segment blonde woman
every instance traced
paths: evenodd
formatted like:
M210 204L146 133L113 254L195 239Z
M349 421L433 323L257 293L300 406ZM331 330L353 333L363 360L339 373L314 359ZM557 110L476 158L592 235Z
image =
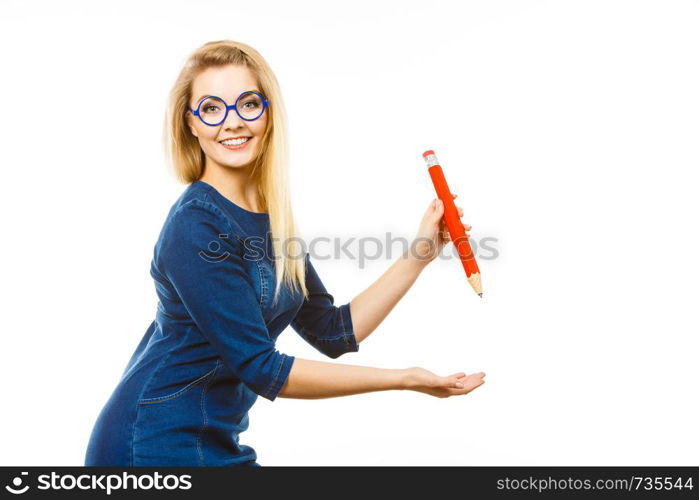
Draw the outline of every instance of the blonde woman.
M358 350L358 345L372 333L448 240L442 221L443 207L433 199L423 217L413 246L374 283L348 303L337 307L298 241L287 179L286 117L280 88L270 67L257 51L245 44L227 40L206 43L189 56L171 91L166 124L167 152L179 180L187 186L169 212L155 246L150 272L155 282L158 301L156 315L133 354L119 382L97 418L86 452L85 465L105 466L258 465L255 449L239 442L239 435L248 428L248 412L259 395L273 402L278 397L309 399L336 397L376 391L409 389L438 397L466 394L484 383L484 373L439 376L421 368L385 369L300 359L276 350L275 339L289 325L315 348L332 359Z

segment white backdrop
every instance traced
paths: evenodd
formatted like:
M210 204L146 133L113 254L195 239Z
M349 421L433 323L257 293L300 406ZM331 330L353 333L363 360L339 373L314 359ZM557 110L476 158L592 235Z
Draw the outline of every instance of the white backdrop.
M254 446L263 465L697 465L697 333L698 238L696 229L699 114L699 7L696 1L449 1L256 2L171 0L158 2L0 2L2 181L2 347L0 358L3 403L1 465L81 465L91 426L155 313L157 300L149 269L153 247L169 207L184 189L165 169L161 133L167 93L187 54L207 41L228 38L254 45L270 63L280 81L290 116L293 203L304 237L412 237L434 192L420 153L434 148L475 240L496 238L497 258L480 259L485 298L474 295L457 260L436 260L356 354L345 355L336 362L398 368L419 365L441 374L485 370L487 383L468 396L439 399L412 392L384 392L315 401L259 398L241 442ZM398 256L364 263L346 257L314 263L337 305L348 302L380 276ZM288 327L276 344L282 352L329 362Z

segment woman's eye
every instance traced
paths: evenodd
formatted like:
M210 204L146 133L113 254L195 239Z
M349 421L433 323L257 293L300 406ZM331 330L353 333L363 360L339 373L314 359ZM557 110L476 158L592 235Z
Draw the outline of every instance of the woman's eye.
M216 110L220 109L216 106L210 105L203 107L203 111L206 113L211 112L216 112L210 110Z

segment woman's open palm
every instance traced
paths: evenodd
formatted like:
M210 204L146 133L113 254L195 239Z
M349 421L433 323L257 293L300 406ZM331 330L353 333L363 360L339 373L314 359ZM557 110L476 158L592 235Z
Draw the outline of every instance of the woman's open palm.
M442 398L457 395L465 395L485 383L485 372L474 373L469 375L463 372L456 373L445 377L439 376L421 367L413 367L408 369L408 379L407 388L411 390Z

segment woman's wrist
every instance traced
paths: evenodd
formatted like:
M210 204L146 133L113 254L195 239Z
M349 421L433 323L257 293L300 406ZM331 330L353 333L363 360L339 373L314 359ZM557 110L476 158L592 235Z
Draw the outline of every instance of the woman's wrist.
M413 384L412 376L410 367L405 369L396 369L397 375L397 382L396 389L401 390L408 390L412 388Z
M408 262L410 266L414 267L417 271L421 271L435 258L424 254L420 252L414 243L402 257Z

